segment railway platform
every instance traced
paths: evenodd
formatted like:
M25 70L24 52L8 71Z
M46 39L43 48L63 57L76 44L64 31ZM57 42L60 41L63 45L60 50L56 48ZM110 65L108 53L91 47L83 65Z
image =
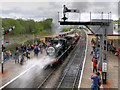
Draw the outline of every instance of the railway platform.
M21 64L16 62L16 64L14 59L7 60L4 64L4 71L3 75L0 71L0 87L5 86L3 85L8 84L16 79L18 79L16 78L23 74L27 71L30 70L28 69L32 67L30 66L32 66L34 62L37 62L34 60L38 60L37 59L33 59L34 54L31 50L31 59L29 60L28 61L26 57L25 60L25 65L23 64L24 65L19 65ZM39 53L38 58L43 57L41 56L45 55L45 52L41 53L43 54ZM20 62L20 58L19 56L19 60ZM1 64L0 66L1 68Z
M107 84L103 84L102 87L102 88L106 88L110 89L110 88L114 89L118 89L118 67L119 69L118 60L118 56L115 56L112 52L108 52L107 57L108 63L107 78ZM92 80L91 81L92 69L92 55L91 57L90 53L92 49L91 44L91 39L93 38L88 37L88 44L87 48L86 59L84 67L83 76L82 74L82 79L80 87L82 89L87 88L91 88Z

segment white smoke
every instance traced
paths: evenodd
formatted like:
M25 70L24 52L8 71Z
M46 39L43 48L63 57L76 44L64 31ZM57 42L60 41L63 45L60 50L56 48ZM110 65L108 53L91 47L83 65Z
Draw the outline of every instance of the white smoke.
M117 19L118 15L118 2L89 2L89 0L86 2L73 2L70 8L80 9L79 10L81 11L79 12L83 14L80 16L70 15L74 17L71 18L77 18L77 21L79 17L84 20L86 18L90 19L87 17L90 17L90 12L93 14L91 15L93 19L101 19L101 12L103 12L105 20L106 19L108 19L108 13L110 13L111 11L112 15L111 18L113 19Z
M55 34L59 34L62 30L62 25L61 27L58 21L58 15L57 11L53 19L52 26L52 34L54 35Z
M16 87L17 85L17 88L28 88L26 87L30 88L33 86L28 85L32 82L35 82L33 81L32 81L36 76L41 75L42 76L45 66L51 63L54 59L48 56L42 56L42 58L41 56L39 60L39 57L37 58L30 59L29 61L24 64L26 65L22 65L24 66L20 68L23 70L24 73L24 70L29 70L27 72L20 77L19 78L18 80L20 81L14 83L13 88L15 86ZM11 88L12 88L12 86L8 87Z

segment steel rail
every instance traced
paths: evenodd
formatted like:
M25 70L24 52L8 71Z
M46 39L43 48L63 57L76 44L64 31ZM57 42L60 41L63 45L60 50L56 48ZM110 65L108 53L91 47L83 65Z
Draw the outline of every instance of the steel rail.
M62 78L59 84L60 85L58 85L56 90L58 90L63 82L71 66L74 62L74 59L77 53L77 51L75 51L75 54L73 58L72 59L71 63L70 63L68 68ZM79 48L80 48L80 47L79 46Z

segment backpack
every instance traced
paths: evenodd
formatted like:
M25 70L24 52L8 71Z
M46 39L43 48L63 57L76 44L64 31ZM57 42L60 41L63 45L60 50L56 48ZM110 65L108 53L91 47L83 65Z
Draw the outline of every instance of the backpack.
M98 64L98 62L99 61L95 60L95 64Z

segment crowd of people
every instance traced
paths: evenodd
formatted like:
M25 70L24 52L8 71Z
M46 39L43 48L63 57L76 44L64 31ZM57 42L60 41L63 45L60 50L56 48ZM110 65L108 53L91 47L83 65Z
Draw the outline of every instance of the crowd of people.
M97 90L97 89L100 90L100 87L102 87L102 78L100 72L101 70L102 72L102 67L99 67L98 69L98 65L100 56L100 52L99 47L100 47L100 43L99 41L97 46L96 43L96 42L93 38L91 41L92 50L90 55L92 56L93 70L92 70L95 75L93 77L93 73L91 76L92 81L93 80L91 85L91 89L94 90L94 89ZM120 51L119 48L117 52L116 49L113 45L113 41L111 40L112 41L108 41L107 44L107 50L108 52L112 52L114 54L119 51Z
M96 89L95 90L99 89L98 90L100 89L101 82L101 78L100 71L99 73L97 69L98 61L100 60L98 60L100 56L100 53L98 48L96 44L96 41L93 39L91 40L92 50L90 55L92 56L93 68L93 73L95 73L94 77L92 73L91 77L92 81L91 88L92 90ZM99 45L98 44L98 46L99 46Z
M38 56L38 53L41 53L42 54L44 49L47 49L45 48L51 44L48 42L44 43L43 41L35 41L35 43L30 45L31 44L28 45L22 44L21 47L16 46L15 51L16 52L11 52L10 50L5 52L4 53L4 62L8 60L13 59L15 60L15 64L16 63L24 64L25 60L25 56L28 61L31 57L31 54L29 54L33 51L34 52L34 56Z

